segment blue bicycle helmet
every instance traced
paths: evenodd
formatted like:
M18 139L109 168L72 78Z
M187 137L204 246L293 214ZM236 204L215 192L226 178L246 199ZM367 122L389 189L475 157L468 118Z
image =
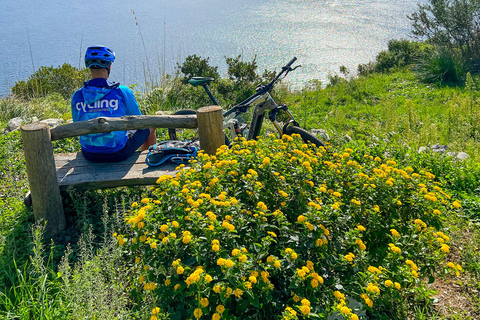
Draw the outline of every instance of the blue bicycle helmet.
M96 46L92 46L87 48L85 56L85 62L86 68L92 68L96 69L103 68L107 68L115 59L115 54L113 50L107 47L100 45Z

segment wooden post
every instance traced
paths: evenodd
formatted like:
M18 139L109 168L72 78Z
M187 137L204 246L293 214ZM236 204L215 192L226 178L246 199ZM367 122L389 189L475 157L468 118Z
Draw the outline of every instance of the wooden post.
M33 123L21 127L22 136L27 172L31 194L34 216L36 221L43 220L47 222L46 229L47 236L54 236L66 227L66 222L59 188L57 180L53 149L51 141L50 130L48 124L38 123Z
M198 132L199 132L200 144L201 149L205 151L208 155L215 155L217 149L221 146L225 144L225 135L223 131L223 114L221 106L208 106L206 107L202 107L197 110Z

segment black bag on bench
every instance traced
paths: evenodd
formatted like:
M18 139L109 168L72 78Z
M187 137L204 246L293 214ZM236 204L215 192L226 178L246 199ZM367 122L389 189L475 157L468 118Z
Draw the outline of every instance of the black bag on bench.
M197 153L200 148L198 141L188 141L170 140L168 141L163 141L149 147L146 159L146 163L150 166L158 166L168 161L179 164L184 163L188 163L190 159L196 158Z

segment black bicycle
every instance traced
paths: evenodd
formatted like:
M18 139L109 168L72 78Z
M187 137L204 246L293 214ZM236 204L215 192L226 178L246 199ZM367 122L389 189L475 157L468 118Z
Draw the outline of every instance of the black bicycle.
M284 133L290 135L294 133L299 134L305 142L312 142L316 147L325 146L324 142L311 133L304 129L300 128L298 122L296 121L286 105L278 105L274 100L270 94L275 84L278 80L286 77L288 73L294 70L301 66L291 67L297 59L295 56L291 61L286 64L275 78L266 85L257 86L256 93L223 113L224 118L223 122L223 126L225 133L225 144L228 145L238 136L243 136L248 140L255 139L259 136L265 116L268 110L268 118L272 123L281 137ZM217 101L207 86L214 78L194 77L188 82L194 86L202 86L205 90L214 105L218 105ZM276 118L279 111L285 112L287 116L288 120L281 125ZM196 110L187 109L176 111L175 115L184 115L195 114ZM178 129L168 129L170 139L174 140L178 140L177 133ZM244 115L253 108L252 120L249 123L245 120Z

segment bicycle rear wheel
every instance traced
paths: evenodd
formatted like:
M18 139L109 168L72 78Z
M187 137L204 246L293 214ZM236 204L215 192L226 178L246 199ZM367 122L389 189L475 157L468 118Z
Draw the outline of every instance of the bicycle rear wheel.
M285 129L286 134L290 135L294 133L299 134L306 143L310 142L314 144L315 144L316 147L325 146L325 143L319 139L314 135L306 130L301 128L297 126L287 126Z

